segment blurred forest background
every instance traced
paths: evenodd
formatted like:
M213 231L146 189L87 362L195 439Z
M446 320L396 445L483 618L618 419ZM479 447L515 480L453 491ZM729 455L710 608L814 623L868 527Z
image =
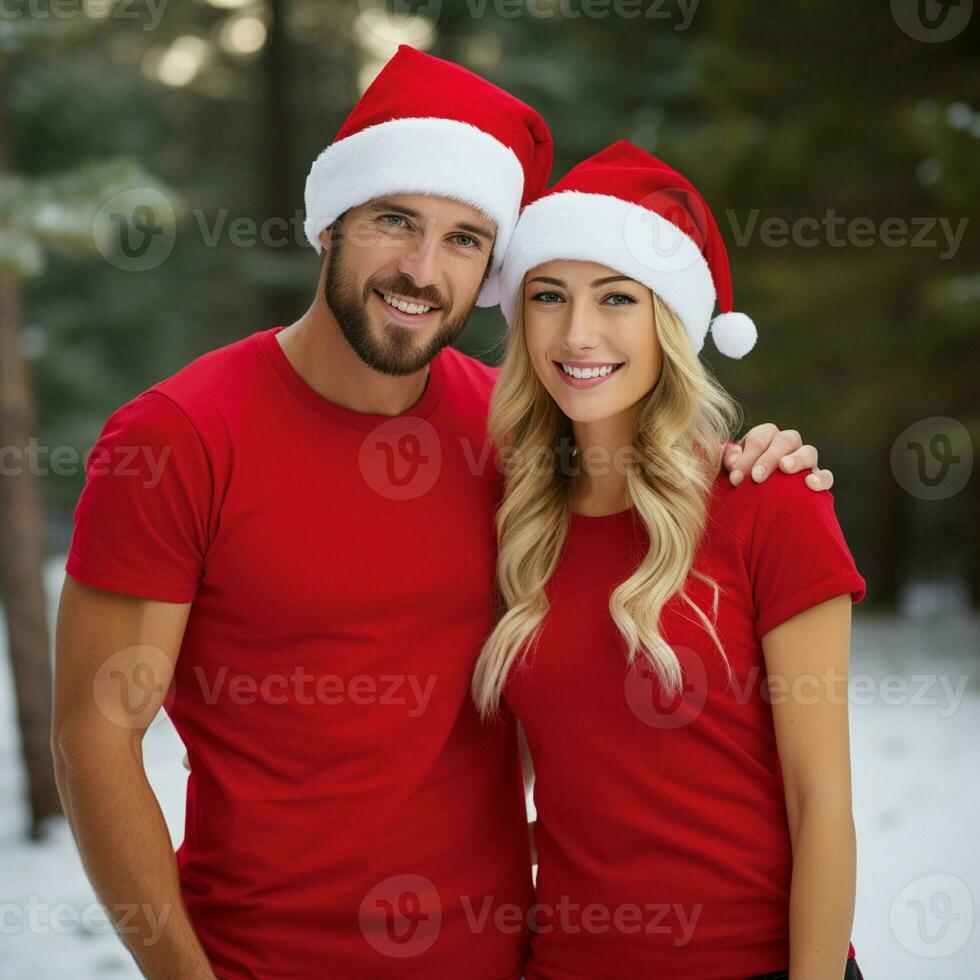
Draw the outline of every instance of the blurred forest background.
M57 6L32 0L16 18L9 0L0 21L0 256L8 322L33 380L38 451L48 550L65 550L84 470L49 457L56 447L90 448L111 410L203 352L301 314L310 301L320 264L301 232L304 180L314 156L328 144L358 95L401 41L461 62L537 106L553 129L558 150L553 176L617 138L629 138L690 175L717 215L731 251L737 306L756 318L761 344L740 364L706 353L722 381L749 408L749 419L798 428L836 474L838 507L874 603L895 604L910 578L958 579L975 602L980 595L980 480L937 505L904 489L889 460L896 437L918 420L952 417L978 439L980 246L975 223L980 151L980 64L975 24L939 44L911 36L886 3L810 0L681 3L483 0L382 5L334 0L207 0L106 2L62 0L63 15L29 16ZM119 214L130 214L134 238L152 217L165 255L139 262L111 252ZM502 319L496 311L478 311L460 346L491 361L499 354ZM937 223L944 218L963 236L952 246ZM801 219L822 224L793 234Z
M980 426L978 409L980 261L976 208L980 154L980 59L971 3L826 0L660 2L656 0L462 0L453 3L316 0L5 0L0 15L0 383L0 574L25 752L40 767L47 750L45 620L39 565L66 550L87 452L113 409L207 350L301 315L310 302L321 262L301 235L307 169L396 44L409 43L472 68L536 106L552 127L558 151L553 176L617 138L629 138L687 173L710 202L730 247L737 305L760 326L760 346L742 363L705 353L724 385L747 406L747 425L768 419L800 430L836 475L837 510L868 587L868 606L897 610L915 583L934 583L939 607L976 605L980 594L980 479L969 477ZM498 312L479 310L460 344L490 362L499 356L503 322ZM35 818L59 809L43 774L30 780Z

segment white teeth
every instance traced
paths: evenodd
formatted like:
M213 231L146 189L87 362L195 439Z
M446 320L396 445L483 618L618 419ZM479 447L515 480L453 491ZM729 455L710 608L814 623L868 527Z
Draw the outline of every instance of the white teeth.
M611 365L598 368L582 368L574 367L561 363L562 369L568 374L576 378L587 379L607 376L617 369L619 365Z
M400 300L389 294L383 294L384 301L389 305L405 313L417 315L429 312L433 308L430 306L412 303Z

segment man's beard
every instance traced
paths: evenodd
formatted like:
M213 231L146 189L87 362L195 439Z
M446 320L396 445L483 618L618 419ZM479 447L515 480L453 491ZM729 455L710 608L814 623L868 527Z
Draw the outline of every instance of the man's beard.
M382 278L369 278L365 284L363 294L359 296L354 276L344 267L341 229L337 221L333 230L324 291L325 300L349 345L364 363L383 374L401 376L418 373L445 347L451 345L463 331L476 303L476 295L466 308L454 314L451 302L433 287L418 288L404 275ZM438 306L443 319L436 333L422 346L417 345L415 330L389 322L384 324L382 339L372 336L367 304L373 291L398 294L425 305Z

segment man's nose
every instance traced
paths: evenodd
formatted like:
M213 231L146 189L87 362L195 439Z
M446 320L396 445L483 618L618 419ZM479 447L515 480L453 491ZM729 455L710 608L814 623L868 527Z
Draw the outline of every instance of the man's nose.
M408 246L398 262L399 271L410 278L417 288L438 284L440 276L439 242L437 236L422 235L412 241Z

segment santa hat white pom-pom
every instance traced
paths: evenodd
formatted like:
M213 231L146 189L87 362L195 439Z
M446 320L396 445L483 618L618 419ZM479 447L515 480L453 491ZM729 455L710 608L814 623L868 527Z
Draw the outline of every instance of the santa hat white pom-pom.
M753 349L757 339L757 331L753 322L747 315L737 312L722 313L711 322L711 334L716 348L725 356L736 359L743 357Z

